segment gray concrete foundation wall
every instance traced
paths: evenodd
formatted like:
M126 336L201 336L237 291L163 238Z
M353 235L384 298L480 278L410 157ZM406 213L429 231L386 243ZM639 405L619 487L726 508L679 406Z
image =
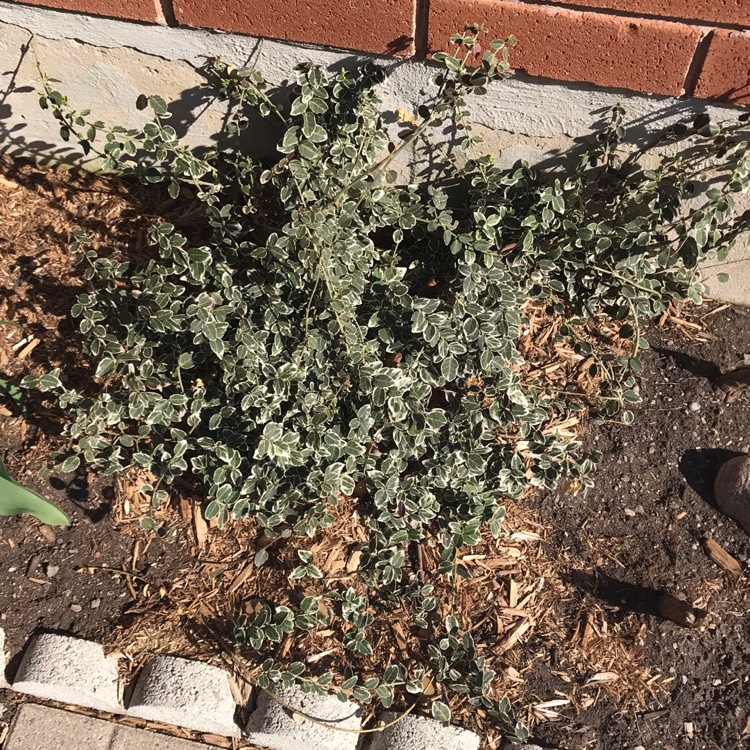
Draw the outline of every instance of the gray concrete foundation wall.
M208 31L134 23L0 2L0 153L32 157L42 162L85 163L76 147L61 141L56 121L39 107L35 91L40 69L54 78L75 109L90 108L97 119L127 125L139 125L145 116L134 108L138 94L158 94L173 102L173 124L189 145L209 145L222 124L222 105L206 98L199 69L208 57L218 56L238 66L253 62L271 84L281 85L291 77L296 64L310 59L329 68L354 65L366 57L357 54ZM701 100L651 96L601 89L588 85L565 85L517 75L492 87L488 94L471 101L472 115L486 141L483 147L496 153L500 164L509 166L522 158L535 163L549 161L586 135L604 110L619 102L626 108L629 136L636 141L646 136L648 129L705 111L721 121L737 113L732 108L715 106ZM420 62L381 58L390 73L382 89L385 109L413 113L432 88L431 76L435 69ZM704 276L716 298L750 305L750 241L739 246L723 267L707 265ZM719 269L730 273L730 281L722 285L715 279ZM261 148L272 150L274 137L269 132ZM418 172L418 165L402 163L402 172Z

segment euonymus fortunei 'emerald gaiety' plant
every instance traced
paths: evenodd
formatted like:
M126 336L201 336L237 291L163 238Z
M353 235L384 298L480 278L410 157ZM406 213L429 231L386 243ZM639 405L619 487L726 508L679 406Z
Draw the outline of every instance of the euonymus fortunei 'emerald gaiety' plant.
M477 543L485 527L499 534L506 498L518 498L530 487L553 488L562 477L587 482L593 463L553 426L591 405L606 418L635 401L641 323L685 298L699 302L704 291L695 267L710 251L724 257L749 218L733 215L733 195L746 186L750 167L743 123L715 125L706 117L669 127L641 151L623 151L623 111L617 106L588 149L563 171L541 173L524 163L506 171L480 152L468 118L465 98L482 93L506 72L509 41L497 41L477 60L482 29L471 27L454 37L455 54L440 54L435 95L404 128L397 146L382 123L378 89L387 72L373 63L332 73L312 64L299 65L290 106L277 106L259 72L213 60L208 71L229 107L228 132L245 132L257 113L280 124L279 160L262 166L239 146L196 155L178 140L164 99L148 99L154 117L140 129L110 128L69 107L66 98L45 82L41 102L60 120L63 138L76 137L87 152L100 148L105 167L166 184L173 199L188 185L201 201L211 236L199 243L167 223L155 223L150 234L153 256L142 262L92 249L81 232L74 243L90 287L72 308L102 389L86 394L68 386L60 370L25 383L57 391L71 416L62 468L74 471L81 462L106 475L141 466L158 478L149 490L158 504L178 476L202 484L208 499L205 515L223 525L252 515L266 535L311 535L333 523L340 504L353 496L370 535L361 566L363 580L409 602L417 625L435 630L424 672L508 725L508 704L494 699L493 672L454 618L434 624L438 604L431 585L419 585L407 563L409 547L430 537L442 546L438 578L470 574L457 559L458 548ZM574 386L563 391L524 379L519 340L526 332L528 303L568 317L558 336L593 361L601 374L599 396L587 400ZM391 162L404 147L416 147L449 123L457 123L464 156L449 159L453 190L427 184L400 184ZM330 609L307 597L298 611L267 606L237 623L237 639L260 651L296 628L330 627ZM345 646L354 653L371 654L366 632L372 621L361 593L352 589L332 593L343 623ZM396 665L379 678L348 677L336 690L391 705L394 685L419 693L425 683ZM298 662L287 668L268 660L263 679L300 680L317 690L332 687L331 675L312 681ZM625 355L584 331L591 318L604 315L616 322ZM685 204L709 164L716 180L698 207ZM321 574L303 543L292 581ZM434 701L434 716L451 718L446 702ZM663 144L675 155L655 157Z

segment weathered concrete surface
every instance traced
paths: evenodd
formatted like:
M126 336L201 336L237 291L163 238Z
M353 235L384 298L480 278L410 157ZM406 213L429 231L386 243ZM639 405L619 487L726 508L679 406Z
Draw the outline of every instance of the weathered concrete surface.
M135 102L139 94L161 94L181 101L175 126L191 145L208 144L221 123L221 110L217 106L207 111L188 129L187 123L195 119L205 103L195 100L199 84L204 80L194 67L183 61L168 62L158 57L144 55L127 48L99 48L73 40L59 41L37 38L25 54L22 49L29 39L28 32L15 26L0 23L0 71L15 71L13 78L3 75L3 87L7 92L0 110L0 153L31 156L43 162L79 162L83 156L74 138L68 144L60 138L59 124L48 112L40 109L36 92L39 76L36 63L56 81L55 85L66 95L76 110L91 109L94 118L131 127L143 124L147 119L146 114L135 109Z
M3 750L200 750L209 746L204 744L121 725L82 715L35 704L25 704L19 708Z
M7 92L0 96L0 152L59 162L82 162L77 145L62 142L55 119L39 109L34 89L38 75L36 64L60 81L56 85L77 109L91 108L96 119L133 126L143 123L148 116L133 107L138 94L159 94L174 103L172 123L189 146L213 144L225 110L200 87L203 79L197 69L209 56L219 56L239 66L251 61L273 85L288 81L296 64L310 59L330 68L353 65L366 58L351 53L194 29L140 25L110 19L76 15L0 1L0 89ZM730 118L736 111L701 101L648 96L578 84L565 85L517 76L493 86L486 96L471 100L471 114L486 142L484 149L496 153L499 166L511 166L520 158L547 163L591 131L591 127L605 109L621 101L627 111L628 138L638 144L651 129L704 110L718 120ZM422 63L381 59L391 72L381 89L385 110L410 112L434 90L430 79L435 69ZM744 242L722 268L706 263L706 279L716 299L750 305L750 246ZM279 134L266 125L252 128L253 142L260 155L272 153ZM415 178L424 165L405 157L394 164L405 177ZM724 270L731 276L728 283L717 282L716 273Z
M434 719L410 714L381 732L370 735L365 747L369 750L398 750L402 748L410 750L478 750L481 738L473 732L448 725L444 725ZM387 724L398 718L399 714L395 712L386 712L377 719Z
M112 739L107 750L206 750L207 745L145 730L120 725L116 725ZM61 750L70 750L62 747Z
M113 738L115 724L77 714L34 704L25 704L18 709L3 750L107 750Z
M259 693L256 709L251 715L246 728L246 737L251 743L273 750L312 750L316 748L322 750L356 750L361 735L350 731L338 731L304 719L304 715L345 730L357 730L361 727L362 710L354 703L343 703L332 695L322 695L306 694L297 686L287 689L276 686L272 689L277 698L301 713L293 713L264 691Z
M12 690L45 699L83 706L107 712L120 713L125 710L119 701L118 686L118 672L116 660L105 656L102 646L93 642L56 634L42 633L31 638L12 684Z
M708 261L703 267L703 280L708 286L712 297L721 301L744 305L750 305L750 238L745 238L736 245L725 262ZM721 272L728 274L729 278L726 282L722 282L717 279L717 274Z
M139 675L128 708L128 714L149 720L186 727L197 731L226 736L240 737L240 729L233 721L236 707L229 683L229 675L224 670L205 663L175 657L161 656L153 659L146 664Z

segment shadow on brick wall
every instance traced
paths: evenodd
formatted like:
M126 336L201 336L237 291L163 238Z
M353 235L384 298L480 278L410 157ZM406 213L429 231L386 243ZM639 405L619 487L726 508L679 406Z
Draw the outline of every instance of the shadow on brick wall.
M39 139L28 139L26 133L29 125L17 117L11 102L11 95L23 95L36 96L36 86L26 84L20 85L18 80L21 69L29 54L33 37L20 47L17 63L13 69L0 72L0 76L9 78L0 93L0 155L27 157L42 165L74 165L85 166L86 161L78 149L64 144L55 144Z

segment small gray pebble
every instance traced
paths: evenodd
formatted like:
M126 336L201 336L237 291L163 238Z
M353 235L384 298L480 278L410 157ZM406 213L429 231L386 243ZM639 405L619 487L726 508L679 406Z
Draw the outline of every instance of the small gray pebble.
M97 598L93 600L92 600L90 605L92 609L97 609L100 607L101 603L101 599Z
M47 577L51 578L55 576L59 571L59 566L53 565L47 565L46 568L46 573Z
M689 404L688 408L690 412L695 412L699 411L701 407L699 403L695 401L694 401Z
M75 613L79 613L83 610L82 609L81 605L77 604L72 604L70 607L71 611Z

